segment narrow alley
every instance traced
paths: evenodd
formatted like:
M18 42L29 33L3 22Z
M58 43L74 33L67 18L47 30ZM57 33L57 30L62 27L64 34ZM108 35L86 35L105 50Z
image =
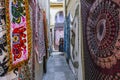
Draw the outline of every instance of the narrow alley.
M44 77L43 80L75 80L75 76L74 75L70 69L70 68L67 63L66 60L65 55L64 57L64 53L58 52L53 52L49 58L47 64L47 72Z
M0 0L0 80L120 80L120 0Z

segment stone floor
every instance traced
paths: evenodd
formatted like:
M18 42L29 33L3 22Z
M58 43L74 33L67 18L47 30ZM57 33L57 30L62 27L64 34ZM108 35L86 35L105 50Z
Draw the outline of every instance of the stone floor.
M75 80L74 75L73 76L72 72L69 67L64 56L60 54L62 53L59 52L56 52L52 53L52 54L48 60L47 65L47 72L44 77L43 80Z

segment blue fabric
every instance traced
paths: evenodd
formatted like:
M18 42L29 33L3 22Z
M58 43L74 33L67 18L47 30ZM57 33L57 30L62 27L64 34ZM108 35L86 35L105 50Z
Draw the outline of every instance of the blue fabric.
M64 52L68 52L66 51L66 47L67 37L67 27L66 23L67 25L66 20L65 18L64 27Z
M64 32L64 50L67 54L67 59L71 58L70 57L70 14L69 14L66 19L65 21Z

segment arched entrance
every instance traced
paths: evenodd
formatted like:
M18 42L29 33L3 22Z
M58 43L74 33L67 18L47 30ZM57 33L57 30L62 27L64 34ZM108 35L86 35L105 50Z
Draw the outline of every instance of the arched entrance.
M54 49L56 50L60 49L57 47L59 46L59 42L60 38L64 38L64 16L63 11L59 11L56 15L55 17L55 21L54 34Z

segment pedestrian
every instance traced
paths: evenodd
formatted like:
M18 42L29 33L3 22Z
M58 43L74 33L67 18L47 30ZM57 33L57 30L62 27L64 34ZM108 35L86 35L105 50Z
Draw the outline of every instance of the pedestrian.
M59 51L62 52L63 52L64 46L64 42L63 38L60 38L59 43Z

